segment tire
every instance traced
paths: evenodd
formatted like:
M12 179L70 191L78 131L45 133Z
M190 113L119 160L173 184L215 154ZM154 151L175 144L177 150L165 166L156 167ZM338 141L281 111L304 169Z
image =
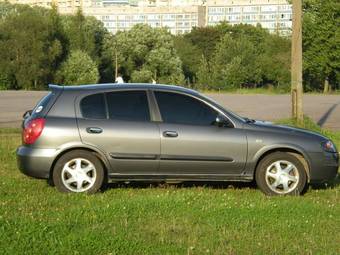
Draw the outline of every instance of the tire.
M300 195L304 192L307 185L307 177L306 170L304 165L298 157L291 153L279 152L274 153L270 154L261 160L256 170L255 177L257 185L264 194L269 195Z
M53 181L58 191L66 193L70 192L79 193L83 193L92 194L98 192L101 188L104 182L105 174L103 166L100 160L92 153L87 151L81 150L75 150L67 153L60 157L56 163L53 172Z

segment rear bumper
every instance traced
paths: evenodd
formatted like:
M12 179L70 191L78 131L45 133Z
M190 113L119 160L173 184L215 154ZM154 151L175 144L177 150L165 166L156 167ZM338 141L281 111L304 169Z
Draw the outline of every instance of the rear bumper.
M25 146L21 146L16 150L17 160L17 165L21 172L28 176L37 178L48 179L50 174L50 170L56 154L56 150L52 149L41 149L33 148Z
M339 166L339 154L337 153L332 153L324 152L322 153L311 153L310 158L311 156L310 178L310 182L313 183L319 183L331 181L335 179L338 174Z

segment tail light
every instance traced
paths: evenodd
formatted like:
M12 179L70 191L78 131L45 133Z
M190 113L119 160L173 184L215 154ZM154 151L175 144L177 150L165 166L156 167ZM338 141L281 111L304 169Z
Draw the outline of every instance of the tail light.
M38 139L42 132L44 128L45 124L45 119L41 118L37 118L30 121L26 124L25 125L23 131L23 143L26 144L32 144Z

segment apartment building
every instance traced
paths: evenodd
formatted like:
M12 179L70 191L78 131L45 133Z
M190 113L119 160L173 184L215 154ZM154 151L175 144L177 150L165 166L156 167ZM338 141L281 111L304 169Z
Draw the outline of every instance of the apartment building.
M197 27L212 26L224 21L233 25L242 23L245 24L255 25L259 24L270 31L284 35L290 34L292 23L292 9L287 0L10 0L10 2L19 3L23 3L48 7L55 3L61 13L74 13L78 8L82 8L84 14L93 16L104 23L104 25L110 32L114 33L130 29L133 26L140 23L147 24L153 27L167 27L170 32L174 34L181 34L190 32L193 27Z
M64 10L68 8L71 12L75 11L79 8L90 8L92 5L92 0L7 0L11 3L16 4L28 4L32 6L39 6L49 8L54 4L57 5L60 10Z
M114 34L118 31L128 30L136 24L147 24L154 28L166 27L172 34L181 34L190 32L193 27L204 26L205 22L200 17L205 17L205 9L200 6L186 6L185 8L165 7L147 7L125 6L113 6L115 7L92 8L84 9L84 14L93 16L102 21L104 25L110 32Z
M258 24L272 32L276 32L285 35L290 33L292 25L292 6L285 0L246 0L224 1L220 0L218 1L208 1L206 5L206 17L207 21L206 25L215 25L223 21L225 21L233 25L241 23L248 24L256 26Z

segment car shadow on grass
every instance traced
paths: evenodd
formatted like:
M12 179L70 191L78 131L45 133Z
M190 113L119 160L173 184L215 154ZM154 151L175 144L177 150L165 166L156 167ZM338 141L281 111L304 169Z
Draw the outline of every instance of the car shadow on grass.
M151 182L139 181L130 181L132 182L127 182L111 183L107 184L102 191L104 192L111 189L118 188L146 189L149 188L161 188L165 189L170 188L179 188L177 189L186 188L196 188L219 189L257 189L255 182L227 182L219 181L221 182L215 181L187 181L179 183L154 182L150 181Z
M339 186L340 186L340 175L338 175L333 181L324 183L316 184L310 184L310 187L313 189L317 189L322 190L326 189L335 188Z
M118 188L146 189L149 188L161 188L165 189L170 188L179 188L177 189L186 188L196 188L219 189L223 190L232 189L247 189L254 190L258 189L255 181L251 182L237 182L215 181L188 181L177 183L157 182L149 181L151 182L141 181L133 181L129 182L108 183L102 188L102 192L105 192L111 189ZM340 175L336 179L331 182L324 183L318 184L311 184L308 186L314 190L324 190L334 188L340 186Z

